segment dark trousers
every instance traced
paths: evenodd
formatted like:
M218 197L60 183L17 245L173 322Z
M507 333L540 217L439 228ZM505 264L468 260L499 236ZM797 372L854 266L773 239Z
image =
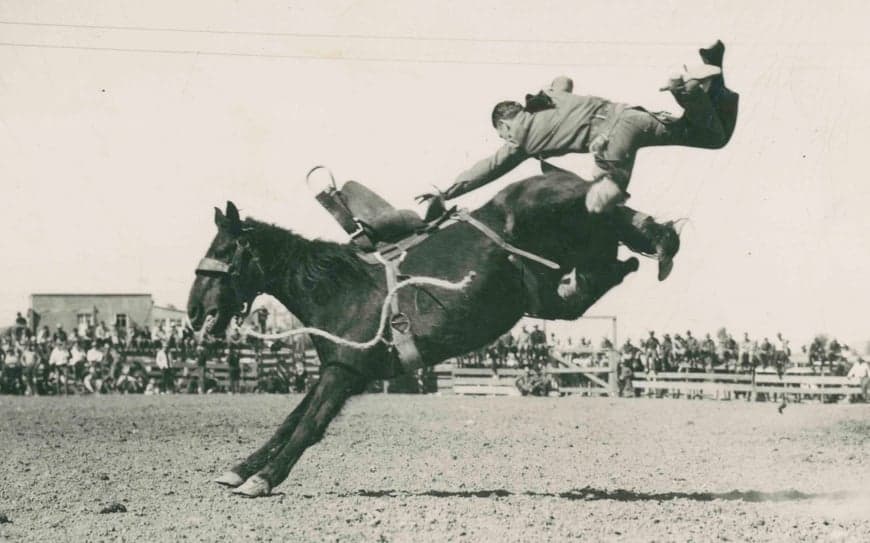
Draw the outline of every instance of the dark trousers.
M730 139L736 124L739 95L720 85L712 88L709 94L698 88L693 92L681 96L678 100L685 110L684 116L677 118L662 114L655 114L639 108L627 108L616 114L618 116L605 134L600 134L606 139L603 144L594 149L596 166L626 191L630 179L638 150L645 147L673 145L708 149L716 149L724 147Z
M161 370L161 391L166 392L175 392L174 372L172 368L168 367Z

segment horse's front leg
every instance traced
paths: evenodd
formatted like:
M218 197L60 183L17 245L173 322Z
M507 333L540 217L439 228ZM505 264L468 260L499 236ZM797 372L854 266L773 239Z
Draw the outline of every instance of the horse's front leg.
M272 489L286 479L290 471L306 449L320 440L329 424L339 412L348 398L364 390L367 380L360 375L346 368L334 365L324 368L319 382L306 399L310 400L304 412L285 445L267 461L266 465L255 474L247 478L245 483L232 491L250 497L255 497L269 495Z
M246 479L264 467L272 457L276 455L287 441L310 404L312 394L308 393L292 412L287 416L273 436L262 446L244 460L217 478L215 482L228 486L236 487L244 483Z

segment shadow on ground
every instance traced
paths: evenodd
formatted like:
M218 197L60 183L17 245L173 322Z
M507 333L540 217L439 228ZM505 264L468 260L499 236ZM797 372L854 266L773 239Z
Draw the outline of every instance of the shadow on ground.
M447 498L497 498L517 496L556 498L571 500L585 500L589 501L610 500L624 502L647 501L664 501L680 499L702 502L718 500L750 502L785 502L821 499L843 499L849 496L847 492L823 493L806 493L795 490L789 490L770 492L735 490L721 493L703 492L670 492L650 493L619 489L610 490L585 487L581 489L559 492L535 492L531 491L515 492L503 489L485 490L453 491L429 490L417 493L392 490L361 490L351 493L337 494L341 497L358 496L384 498L428 497Z

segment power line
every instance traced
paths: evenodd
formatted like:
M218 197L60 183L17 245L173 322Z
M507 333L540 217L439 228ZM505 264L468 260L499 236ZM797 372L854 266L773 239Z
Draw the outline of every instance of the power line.
M214 51L191 49L175 49L131 48L29 43L19 42L0 42L0 47L14 47L44 49L138 53L216 56L279 59L367 62L470 65L504 65L537 66L612 67L612 63L542 62L504 61L473 61L453 59L425 59L402 57L331 56L311 54L250 53L229 51ZM620 64L620 66L647 68L654 66L645 64Z
M213 29L196 29L177 27L159 27L112 25L99 25L0 20L0 25L65 28L96 30L114 30L148 32L166 32L229 35L323 39L391 40L435 42L503 43L530 44L636 46L657 46L672 47L697 46L697 43L691 42L641 41L630 42L611 40L583 40L519 39L423 36L407 35L345 34L286 32L245 31Z

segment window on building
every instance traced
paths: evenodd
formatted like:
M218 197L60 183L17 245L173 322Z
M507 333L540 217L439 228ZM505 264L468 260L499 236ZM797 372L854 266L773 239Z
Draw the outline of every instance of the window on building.
M79 313L77 316L77 327L80 329L89 327L94 325L94 317L93 313Z
M127 315L125 314L117 314L116 317L115 322L115 326L118 328L126 328L128 323L127 320Z

